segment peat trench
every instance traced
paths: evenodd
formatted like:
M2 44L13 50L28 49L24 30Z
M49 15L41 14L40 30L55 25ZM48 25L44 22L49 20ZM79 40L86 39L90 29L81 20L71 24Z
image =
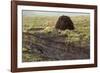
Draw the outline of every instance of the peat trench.
M90 55L89 57L90 52L89 54L89 49L85 48L83 48L79 46L66 42L65 43L65 39L64 36L51 37L51 36L43 34L44 33L38 33L34 34L28 33L23 33L24 36L23 37L23 47L28 49L31 50L31 53L35 53L40 55L41 56L49 58L53 60L67 60L82 59L89 59ZM25 38L25 36L26 36L28 37Z

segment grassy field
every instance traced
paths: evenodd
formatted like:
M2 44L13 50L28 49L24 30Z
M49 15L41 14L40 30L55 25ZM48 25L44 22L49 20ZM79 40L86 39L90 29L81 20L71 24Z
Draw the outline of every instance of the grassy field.
M90 22L89 18L90 19L88 15L74 16L70 16L70 17L72 20L74 24L75 28L74 30L70 31L71 30L60 31L60 33L57 32L54 27L55 27L55 25L59 16L40 16L36 15L38 16L23 16L23 33L30 33L34 35L35 34L39 32L40 33L44 34L46 38L47 37L55 37L55 35L57 39L58 36L65 36L63 39L62 37L60 41L64 41L66 48L72 49L76 47L77 45L77 47L83 49L81 50L88 49L89 49L90 43ZM32 50L30 50L35 48L30 48L30 47L28 48L24 46L28 43L27 42L23 42L23 46L22 53L23 53L22 58L23 62L41 61L56 60L42 55L33 51L32 53ZM34 43L34 44L43 46L42 43L46 44L44 43L46 43L44 40L40 41L34 37L32 39L32 43ZM28 37L28 35L23 35L23 41L27 40L31 40ZM88 56L88 57L86 57L86 59L89 58L89 53L89 50L84 52L86 53L85 56L87 56ZM33 30L36 28L43 28L40 30ZM78 58L76 59L80 59L82 58ZM61 47L59 46L58 46L59 48ZM84 56L83 54L82 56ZM74 59L73 57L72 59Z

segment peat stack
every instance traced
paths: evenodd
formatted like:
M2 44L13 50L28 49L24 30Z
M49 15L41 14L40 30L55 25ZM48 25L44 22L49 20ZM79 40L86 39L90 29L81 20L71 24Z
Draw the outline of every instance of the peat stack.
M69 29L70 30L74 30L74 25L72 21L69 16L63 16L65 15L59 17L55 27L57 29L64 30Z

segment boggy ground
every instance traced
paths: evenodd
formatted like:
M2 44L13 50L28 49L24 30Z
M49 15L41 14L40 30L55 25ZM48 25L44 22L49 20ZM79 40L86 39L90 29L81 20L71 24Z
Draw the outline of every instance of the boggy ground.
M22 61L25 62L42 61L47 61L64 60L68 60L85 59L89 59L90 57L90 24L89 15L86 15L82 16L71 16L71 20L73 21L75 28L74 30L70 31L71 30L60 31L56 31L54 27L55 27L56 22L59 16L39 16L31 17L23 16L23 26L22 39L23 43L22 50Z
M90 55L89 50L90 52L89 48L89 45L81 46L83 45L79 42L70 42L65 39L69 37L70 36L63 34L54 34L54 32L49 32L48 34L43 32L35 32L37 31L33 32L35 33L23 32L23 56L24 60L23 58L24 63L26 61L45 61L60 60L68 60L83 59L89 59ZM28 55L28 59L27 57Z

